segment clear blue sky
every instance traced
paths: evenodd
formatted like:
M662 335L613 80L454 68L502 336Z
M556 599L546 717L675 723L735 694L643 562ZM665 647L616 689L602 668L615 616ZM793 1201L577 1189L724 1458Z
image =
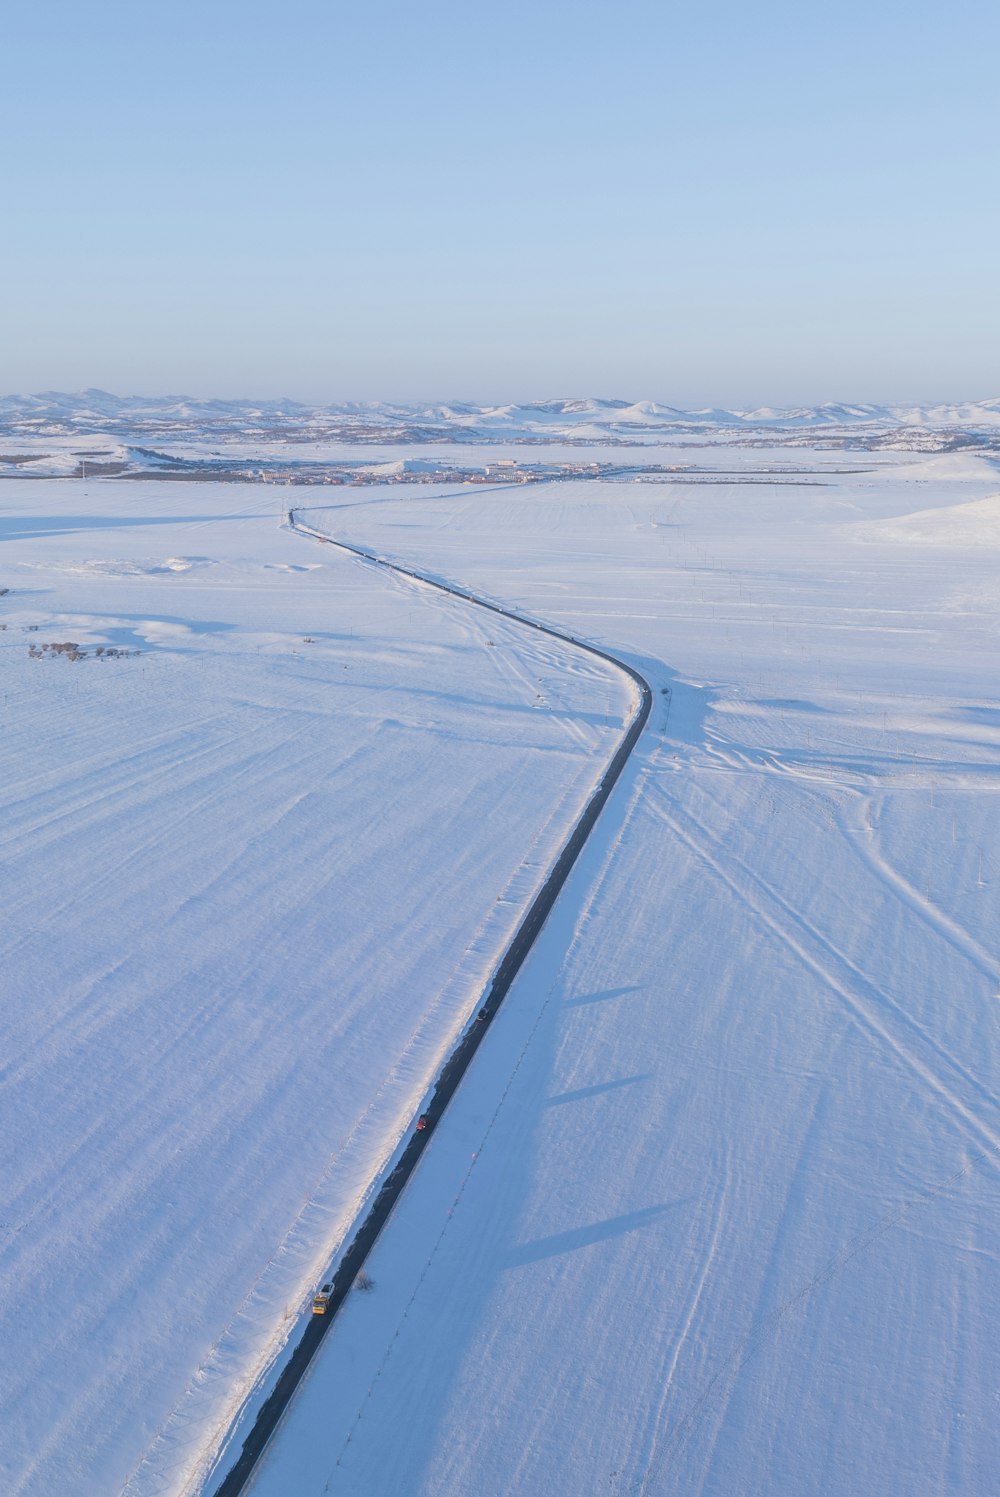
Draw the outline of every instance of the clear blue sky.
M9 8L3 27L0 392L101 385L121 392L352 398L510 398L575 393L648 396L686 405L1000 396L999 8L993 0L944 6L939 0L680 4L673 0L511 0L487 6L474 0L198 0L35 0Z

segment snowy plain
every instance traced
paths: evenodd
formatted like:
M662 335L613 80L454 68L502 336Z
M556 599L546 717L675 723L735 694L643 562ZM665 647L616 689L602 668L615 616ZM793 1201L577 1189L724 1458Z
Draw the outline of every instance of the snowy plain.
M3 694L4 990L0 1131L4 1170L0 1484L5 1493L94 1493L182 1488L295 1317L414 1113L532 892L577 815L630 696L609 668L501 619L485 620L280 530L280 498L270 489L36 481L1 489L0 690ZM75 643L84 659L44 650L51 643Z
M1000 1356L990 1329L999 1307L999 547L993 525L1000 473L990 455L814 452L815 480L799 485L592 483L316 495L309 523L517 606L632 659L659 693L650 729L370 1263L375 1290L352 1296L252 1484L262 1497L471 1493L987 1493L996 1489ZM3 1484L13 1493L180 1493L198 1478L231 1413L298 1312L420 1099L524 902L615 741L626 693L595 664L279 531L273 491L259 487L16 481L0 486L1 601L8 915L2 1142L11 1186L3 1237ZM29 658L29 643L78 640L87 660ZM780 448L725 452L727 467L787 462ZM143 649L142 656L98 662L96 644Z
M509 489L466 503L446 495L313 512L313 522L504 598L632 658L666 698L531 959L369 1265L376 1289L352 1298L252 1483L255 1497L491 1493L728 1494L992 1493L998 1468L1000 1192L1000 813L1000 575L982 519L1000 485L991 458L958 454L882 465L857 454L853 471L808 488L561 485L546 495Z

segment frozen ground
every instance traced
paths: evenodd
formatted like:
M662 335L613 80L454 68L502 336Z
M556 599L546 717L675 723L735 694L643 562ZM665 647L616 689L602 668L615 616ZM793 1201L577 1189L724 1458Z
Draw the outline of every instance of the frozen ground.
M342 492L313 522L546 617L633 658L662 694L645 741L376 1254L373 1293L352 1297L254 1485L266 1497L510 1494L992 1494L1000 1451L998 1010L998 467L990 456L725 450L725 465L847 467L815 487L560 484L551 488ZM8 479L0 492L0 655L7 908L0 1113L4 1176L0 1488L9 1493L147 1497L190 1490L234 1408L289 1327L396 1140L611 744L625 695L593 663L277 530L273 493L236 487ZM69 640L88 658L29 658L28 646ZM97 646L143 651L100 662Z
M375 1290L352 1297L257 1475L254 1497L605 1493L781 1497L993 1493L1000 1459L1000 1104L1000 800L998 473L989 457L959 455L877 466L858 453L855 472L811 489L585 485L435 498L428 493L312 513L315 523L526 607L635 658L658 689L670 688L628 774L370 1264Z
M238 1401L288 1329L405 1127L613 745L629 693L601 664L505 621L483 616L278 530L280 506L273 489L33 481L0 489L0 685L5 901L0 1106L4 1199L0 1221L0 1488L7 1495L179 1491L220 1437ZM43 648L73 642L85 659Z

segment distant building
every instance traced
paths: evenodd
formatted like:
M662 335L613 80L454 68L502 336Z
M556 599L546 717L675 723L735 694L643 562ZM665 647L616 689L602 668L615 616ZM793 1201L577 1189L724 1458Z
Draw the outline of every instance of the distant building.
M519 471L519 464L513 459L499 459L487 464L484 471L487 479L496 479L515 480L523 476Z

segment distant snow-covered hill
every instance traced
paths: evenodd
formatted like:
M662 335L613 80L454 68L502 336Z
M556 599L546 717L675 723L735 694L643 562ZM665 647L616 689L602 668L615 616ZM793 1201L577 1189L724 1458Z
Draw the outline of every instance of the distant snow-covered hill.
M1000 431L1000 399L964 403L879 405L834 403L788 409L764 407L748 411L710 408L687 411L650 400L567 398L494 405L459 402L430 403L350 402L314 405L283 399L261 401L115 395L96 388L76 393L48 392L0 397L0 431L9 434L74 434L99 431L125 438L144 432L189 432L197 430L245 436L263 433L274 435L402 442L507 440L514 441L632 442L678 432L758 432L893 433L946 432L957 428L979 432Z

